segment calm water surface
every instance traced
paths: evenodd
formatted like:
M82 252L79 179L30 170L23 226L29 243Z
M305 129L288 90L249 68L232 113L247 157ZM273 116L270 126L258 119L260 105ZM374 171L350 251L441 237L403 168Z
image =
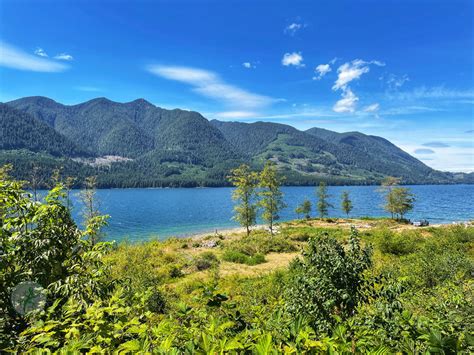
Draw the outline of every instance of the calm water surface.
M209 231L237 226L232 220L233 203L231 199L232 188L215 188L177 189L110 189L98 190L97 194L100 201L100 209L102 213L111 215L106 231L108 240L123 240L136 241L154 238L163 238ZM414 210L406 216L412 219L426 218L432 223L447 223L474 219L474 185L419 185L410 187L417 199ZM351 216L355 217L370 216L388 216L382 208L383 199L375 186L360 186L340 187L328 187L331 196L330 201L335 207L331 209L329 215L333 217L343 216L340 207L340 196L343 191L349 191L354 207ZM281 220L288 220L298 218L293 209L307 197L316 205L315 187L283 187L287 208L281 212ZM82 207L76 193L72 193L73 213L76 220L81 223L80 211Z

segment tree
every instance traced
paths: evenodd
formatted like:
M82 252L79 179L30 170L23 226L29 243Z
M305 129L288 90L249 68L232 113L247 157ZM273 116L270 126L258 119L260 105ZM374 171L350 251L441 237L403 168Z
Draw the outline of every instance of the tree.
M324 218L328 213L329 208L334 206L327 201L330 196L327 191L327 187L325 182L320 182L319 187L317 192L318 200L317 207L321 218Z
M246 228L247 237L250 233L250 227L256 223L257 207L256 203L255 203L258 178L258 174L250 170L249 166L243 163L241 166L231 171L231 175L227 178L235 187L235 188L232 194L232 199L238 203L234 208L235 215L234 215L233 219Z
M90 176L85 179L85 189L82 190L80 194L80 199L84 206L82 213L84 220L84 224L87 231L91 231L88 234L91 239L92 244L96 244L102 237L100 230L96 225L99 221L99 217L100 215L98 206L99 204L96 194L97 178L96 176Z
M304 215L305 218L308 219L310 218L310 214L312 207L311 203L310 201L306 199L295 209L295 212L299 215Z
M382 194L384 194L385 201L384 209L391 213L391 218L402 219L406 213L413 209L414 205L415 199L414 195L410 191L410 189L398 186L400 183L400 179L393 177L387 177L383 182L380 190Z
M351 199L350 201L349 193L346 191L345 190L342 194L342 196L341 207L344 213L346 213L347 217L348 217L353 208L353 205Z
M278 174L276 166L273 162L269 161L265 164L264 168L258 176L259 180L258 186L261 190L257 193L260 198L258 204L263 210L262 215L262 219L267 222L268 222L271 234L274 235L273 227L275 221L279 219L279 211L286 206L283 200L283 194L280 188L282 183L282 179Z
M387 201L387 204L383 206L387 211L391 212L391 217L393 220L394 216L394 215L393 211L388 210L386 206L393 204L389 201L391 198L390 193L392 189L400 183L400 179L395 177L388 176L381 182L381 186L379 190L379 191L384 197Z
M372 251L369 247L361 248L360 241L356 230L352 228L348 248L325 232L309 240L308 247L303 252L303 259L297 258L290 264L288 285L285 294L286 302L288 309L293 315L306 317L315 330L324 332L330 330L336 322L336 315L344 320L353 315L357 306L364 297L364 287L366 280L364 273L372 264Z
M394 214L397 219L403 219L406 213L413 209L414 205L415 199L414 195L410 191L410 189L402 187L395 187L390 189L386 196L386 203L384 208L392 214L392 219Z
M0 348L4 349L16 342L18 335L27 327L36 322L37 318L24 318L18 315L13 306L11 298L14 288L20 283L26 281L34 281L46 290L47 304L54 305L55 311L68 300L76 300L84 307L90 304L93 297L105 294L112 283L104 264L100 259L106 249L110 249L111 243L101 243L93 246L88 235L91 230L83 231L78 229L68 209L64 204L64 193L62 185L55 186L41 201L36 201L33 195L24 190L24 183L11 179L8 174L11 166L0 167L0 231L0 321ZM106 217L97 215L95 225L100 227L106 224ZM83 313L78 306L75 312ZM27 316L34 317L34 313Z

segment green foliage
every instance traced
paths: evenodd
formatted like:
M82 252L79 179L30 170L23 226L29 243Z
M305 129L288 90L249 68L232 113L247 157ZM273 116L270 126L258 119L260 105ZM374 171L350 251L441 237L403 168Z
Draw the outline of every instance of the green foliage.
M2 250L0 280L2 285L0 293L1 333L8 336L0 336L1 347L12 346L17 340L18 334L27 327L26 320L15 313L10 300L10 294L16 285L24 281L35 281L46 290L49 304L53 303L57 306L68 299L73 301L82 309L94 299L108 293L114 283L107 277L108 269L101 259L110 247L110 243L91 244L88 239L90 233L94 233L105 224L105 219L101 219L85 231L80 231L71 218L69 209L64 205L65 195L61 185L52 189L45 198L44 202L35 201L30 194L24 191L22 183L12 180L8 176L8 168L2 168L0 172L0 219L1 223L0 248ZM27 315L35 320L38 314Z
M257 253L253 255L249 255L242 252L235 250L229 249L223 252L222 258L223 260L236 263L250 265L250 266L260 264L265 262L265 256L262 254Z
M317 191L318 200L317 205L317 207L320 217L323 218L328 215L328 211L330 207L334 207L327 201L330 196L327 191L327 187L325 182L320 182L319 187Z
M271 234L274 235L274 222L279 219L279 211L286 206L283 200L283 194L280 188L282 183L282 179L278 174L277 169L274 163L270 161L268 161L259 175L258 187L259 185L260 189L258 192L259 200L258 204L262 209L262 219L268 223Z
M212 252L208 251L200 254L194 259L194 263L198 271L206 270L216 266L220 263L216 255Z
M343 212L344 212L348 217L351 211L352 211L353 207L352 201L350 200L349 193L346 191L345 190L342 194L341 199L341 207Z
M371 265L371 250L367 248L361 248L357 232L353 229L350 237L348 250L335 239L327 234L323 234L309 240L308 247L303 253L303 259L297 259L290 265L290 281L286 296L289 311L296 315L307 316L315 330L329 331L336 322L337 317L344 319L353 315L356 307L363 298L362 289L364 282L364 273Z
M473 262L474 228L462 226L431 227L420 230L399 230L407 227L390 220L392 229L366 229L359 237L355 231L347 239L347 229L337 226L313 227L313 222L292 222L273 237L263 231L255 231L250 237L223 236L214 252L191 248L183 249L183 240L152 241L140 244L123 244L113 247L108 243L91 244L89 232L78 229L71 218L66 203L66 194L59 186L51 191L45 201L39 202L23 190L23 184L7 177L7 168L0 171L0 284L0 322L0 345L2 350L17 353L155 353L159 354L294 353L474 353L472 308L474 300ZM21 316L12 309L9 295L13 286L26 279L41 283L47 291L47 305L45 310ZM258 267L251 266L266 260L264 254L291 252L306 244L302 258L294 261L287 270L284 263L276 265L274 256ZM220 263L216 255L221 259L250 265L245 267ZM376 246L372 257L370 248L360 246L371 242ZM199 272L199 265L212 266L205 272ZM387 220L373 221L372 225L385 225Z
M295 212L299 215L303 215L304 217L305 218L309 220L312 207L311 202L307 199L300 204L295 210Z
M398 256L405 255L415 252L418 246L422 242L422 238L416 233L410 233L406 232L400 233L396 233L392 231L387 229L383 229L378 236L379 240L379 244L380 250L384 253L396 255Z
M232 198L239 203L234 208L235 213L234 218L237 222L246 228L247 237L250 233L250 227L256 223L257 206L255 201L256 197L256 191L258 180L258 176L256 172L251 171L249 166L244 164L232 171L229 177L229 181L236 187L233 192Z
M409 188L399 187L395 186L399 183L399 179L393 178L387 178L384 182L382 186L382 191L385 195L385 202L384 209L391 213L392 218L396 217L398 219L402 220L407 212L413 209L415 200L415 196L411 193Z

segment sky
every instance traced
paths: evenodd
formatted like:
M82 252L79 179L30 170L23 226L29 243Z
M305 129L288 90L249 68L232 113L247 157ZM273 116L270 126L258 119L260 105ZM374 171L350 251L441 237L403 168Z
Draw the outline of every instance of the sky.
M448 0L271 1L267 0L211 1L90 1L0 0L0 101L5 102L25 96L46 96L65 104L75 104L97 97L106 97L120 103L142 98L162 108L178 108L197 111L209 119L246 122L267 121L289 124L299 129L320 127L340 132L357 131L386 138L433 168L448 171L474 171L474 45L474 1Z

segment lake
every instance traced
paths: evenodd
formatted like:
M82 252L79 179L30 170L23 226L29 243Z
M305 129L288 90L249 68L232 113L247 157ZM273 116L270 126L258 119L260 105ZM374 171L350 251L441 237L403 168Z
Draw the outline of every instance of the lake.
M180 236L238 226L232 219L233 205L231 198L232 188L200 188L196 189L170 188L168 189L103 189L97 191L101 213L110 215L109 225L106 229L107 240L121 240L138 241L153 238L166 238L172 236ZM427 219L433 224L474 219L474 185L418 185L409 187L416 197L415 209L406 216L411 219ZM379 186L361 186L335 187L329 186L328 191L331 196L330 201L334 206L329 213L329 217L343 217L340 207L340 196L343 191L349 191L354 207L350 217L377 216L389 216L382 208L383 199L378 190ZM312 215L317 215L314 206L316 201L315 187L282 187L287 206L281 213L281 220L289 220L297 218L294 208L306 198L310 199L314 205ZM81 204L75 191L72 196L74 218L81 224Z

